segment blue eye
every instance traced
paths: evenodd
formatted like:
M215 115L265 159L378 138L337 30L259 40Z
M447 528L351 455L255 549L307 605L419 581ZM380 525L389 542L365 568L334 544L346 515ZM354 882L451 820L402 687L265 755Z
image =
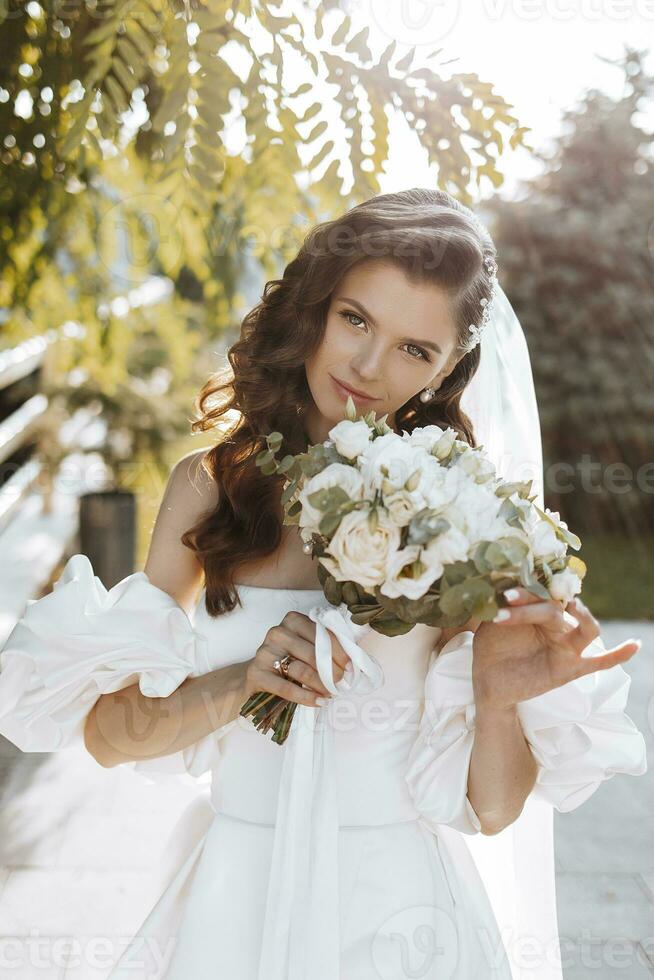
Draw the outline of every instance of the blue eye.
M351 322L348 318L353 317L360 320L362 323L365 322L362 317L355 313L347 311L341 311L339 315Z
M353 317L358 320L363 324L366 321L360 315L352 311L346 310L341 310L338 315L344 319L353 326L357 326L356 324L351 324L351 317ZM408 344L407 347L411 347L419 352L419 356L411 355L414 359L422 359L430 363L431 359L427 353L416 345L412 344Z

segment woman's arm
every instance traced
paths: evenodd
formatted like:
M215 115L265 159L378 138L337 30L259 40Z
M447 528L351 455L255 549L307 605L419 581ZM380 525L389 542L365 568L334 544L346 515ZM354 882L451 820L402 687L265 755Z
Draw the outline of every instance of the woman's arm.
M468 798L479 819L484 834L491 835L499 832L516 820L534 786L538 772L538 767L523 731L515 704L507 708L496 709L476 700L475 705L475 730L468 776Z
M516 820L536 782L538 767L524 734L515 704L506 708L496 709L477 696L475 702L475 723L473 745L469 767L467 796L480 821L482 834L495 835ZM475 632L482 620L472 619L463 626L442 630L437 647L439 651L452 637L465 630Z
M188 678L167 698L148 697L143 695L137 683L116 693L101 695L88 716L85 727L85 746L102 767L111 767L128 761L150 759L180 751L236 718L247 696L245 692L248 661L222 667L202 676Z
M85 742L87 749L102 766L110 766L132 759L166 755L188 746L237 716L247 663L222 668L202 677L187 678L171 696L164 699L142 695L137 683L123 690L100 697L86 719ZM203 578L203 571L193 552L181 543L181 535L217 505L219 489L200 465L205 450L199 450L180 459L171 470L155 523L144 570L150 582L170 595L188 612L193 605Z

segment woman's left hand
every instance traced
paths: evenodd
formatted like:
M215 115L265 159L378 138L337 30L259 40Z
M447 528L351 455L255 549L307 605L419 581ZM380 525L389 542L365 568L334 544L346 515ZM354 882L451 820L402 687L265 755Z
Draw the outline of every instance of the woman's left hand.
M523 588L517 588L518 597L507 602L508 619L502 622L483 621L474 633L472 680L476 703L500 709L514 706L517 702L535 697L586 674L613 667L630 659L640 648L639 642L629 639L599 656L581 657L582 653L591 642L600 635L599 623L578 597L565 605L565 611L578 621L576 628L565 616L561 603L554 599L544 600Z

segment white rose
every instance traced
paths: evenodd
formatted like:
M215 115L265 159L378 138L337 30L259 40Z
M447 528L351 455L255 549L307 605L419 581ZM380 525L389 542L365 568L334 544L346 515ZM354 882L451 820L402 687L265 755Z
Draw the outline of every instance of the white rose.
M469 553L469 542L465 535L456 527L450 527L431 541L422 550L421 561L429 567L432 582L439 579L443 573L445 565L458 561L466 561Z
M442 428L435 424L431 424L423 427L418 427L409 433L405 433L406 437L412 446L425 449L430 454L433 448L437 444L444 432Z
M363 419L352 421L346 419L340 422L330 430L329 435L340 455L352 461L362 454L369 444L373 431Z
M378 437L372 441L361 457L359 463L367 494L371 495L382 488L382 483L386 487L385 492L390 493L394 489L401 490L412 475L421 469L429 458L424 450L413 448L411 444L393 432Z
M560 540L557 536L555 530L547 521L539 520L529 532L532 550L535 558L549 559L561 556L565 554L567 549L566 543Z
M472 483L464 472L453 467L445 467L431 456L424 469L426 485L421 485L427 501L427 505L435 510L441 510L456 501L465 487L471 487Z
M413 517L426 506L424 497L416 491L410 492L405 489L401 489L390 494L384 497L384 505L392 521L400 527L408 525Z
M382 593L390 598L397 598L402 597L415 600L420 598L426 594L435 577L430 569L426 567L417 578L412 576L408 568L420 555L420 546L413 545L397 551L390 558L387 570L386 580L380 588Z
M582 584L582 580L571 569L567 568L559 572L553 574L551 584L549 590L553 598L563 601L567 604L576 595L581 592Z
M342 488L351 500L359 500L364 498L364 486L362 477L356 467L341 463L332 463L305 483L297 498L303 507L299 517L299 526L309 528L317 532L324 513L313 507L308 499L310 495L317 491L337 486Z
M496 476L496 470L494 465L490 459L482 452L477 452L472 449L458 457L454 465L462 470L466 473L478 483L485 483L491 478Z
M376 531L371 532L368 520L369 510L357 510L345 515L326 549L329 557L321 557L321 562L337 581L354 581L367 589L383 583L391 554L399 548L401 535L398 527L390 521L382 511L377 512L378 519Z
M438 508L440 513L466 536L471 544L483 540L493 540L498 534L498 513L502 502L485 486L476 484L469 478L461 474L464 478L459 482L454 499L443 508ZM505 521L501 521L500 526L503 530L507 526Z

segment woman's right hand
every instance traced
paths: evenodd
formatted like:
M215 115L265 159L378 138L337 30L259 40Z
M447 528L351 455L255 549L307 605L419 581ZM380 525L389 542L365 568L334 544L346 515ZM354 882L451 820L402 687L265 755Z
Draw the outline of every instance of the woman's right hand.
M312 706L317 706L316 698L332 696L320 679L316 666L315 649L316 623L303 613L292 610L286 613L281 623L270 628L252 660L248 664L246 675L246 698L257 692L265 691L273 693L289 701ZM332 670L335 683L340 680L350 659L333 633L328 630L332 648ZM274 661L282 658L288 653L293 659L289 666L287 681L273 666Z

